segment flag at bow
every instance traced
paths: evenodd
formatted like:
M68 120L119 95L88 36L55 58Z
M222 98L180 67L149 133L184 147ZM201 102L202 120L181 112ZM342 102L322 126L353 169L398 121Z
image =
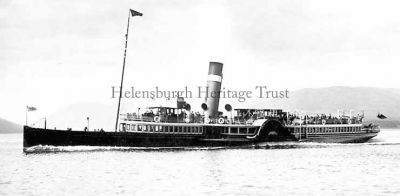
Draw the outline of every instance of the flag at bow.
M380 113L378 113L377 118L381 119L385 119L388 118L384 115Z
M130 9L130 10L132 17L137 16L143 16L143 14L134 10Z
M27 111L36 111L38 109L35 107L25 106L27 107Z

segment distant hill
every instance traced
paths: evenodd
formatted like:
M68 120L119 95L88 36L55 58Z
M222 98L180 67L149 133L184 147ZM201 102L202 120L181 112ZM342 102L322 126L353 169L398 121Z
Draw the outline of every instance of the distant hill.
M327 113L336 114L338 109L350 110L350 109L357 113L364 111L366 117L365 120L369 122L374 122L380 124L385 127L391 127L400 126L400 89L389 89L365 87L329 87L325 88L311 88L294 91L289 93L289 99L271 100L257 100L257 103L253 104L254 107L258 107L268 105L274 107L292 110L296 109L310 113ZM388 119L382 120L375 118L379 112L388 117Z
M352 109L356 113L364 111L366 118L366 123L374 122L386 128L393 127L400 127L400 89L389 89L362 87L330 87L326 88L304 89L289 93L289 99L281 99L277 100L267 99L252 99L244 103L231 103L235 107L270 108L281 108L285 110L292 110L296 109L309 113L327 113L336 114L338 109L343 109L347 110ZM86 117L90 117L90 130L102 128L109 131L114 129L116 114L116 106L93 103L79 103L67 107L47 117L47 127L61 129L72 128L78 130L82 130L87 124ZM126 103L122 108L121 114L125 111L136 112L136 108ZM389 119L381 120L376 117L378 112L384 113ZM200 104L190 102L193 108ZM223 103L220 103L220 111L224 110ZM145 107L153 105L142 105Z
M74 130L83 130L87 125L87 117L89 117L89 128L90 130L102 128L107 131L114 130L116 114L116 107L102 104L94 103L80 103L71 105L61 110L54 113L54 114L47 117L47 128L53 128L62 129L71 128Z
M23 129L21 125L17 124L7 120L0 118L0 133L22 133Z

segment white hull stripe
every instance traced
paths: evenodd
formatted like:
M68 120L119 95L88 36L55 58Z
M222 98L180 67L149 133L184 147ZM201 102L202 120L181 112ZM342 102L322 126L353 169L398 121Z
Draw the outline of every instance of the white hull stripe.
M222 76L216 75L208 75L207 81L223 82L222 81Z

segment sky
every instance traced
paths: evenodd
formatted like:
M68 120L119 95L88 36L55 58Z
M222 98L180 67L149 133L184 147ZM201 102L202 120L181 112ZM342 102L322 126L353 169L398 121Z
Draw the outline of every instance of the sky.
M106 0L71 1L63 0L52 1L48 0L0 0L0 117L23 124L25 120L25 105L36 106L38 110L37 118L54 113L72 104L88 102L106 104L116 104L117 100L111 98L111 87L119 85L122 67L124 43L129 8L142 12L144 17L135 17L131 19L124 86L145 90L157 87L170 90L181 90L184 86L194 87L206 84L209 61L224 62L223 86L230 89L253 90L258 85L264 85L277 90L327 87L332 86L364 86L384 88L400 88L399 76L400 54L400 1L341 0L333 1L309 0L229 0L129 0L118 1ZM125 102L140 101L146 100L126 100Z

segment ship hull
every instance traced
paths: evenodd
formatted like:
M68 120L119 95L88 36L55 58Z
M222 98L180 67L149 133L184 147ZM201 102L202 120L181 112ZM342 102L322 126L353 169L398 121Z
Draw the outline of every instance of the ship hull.
M41 145L58 146L113 146L136 147L174 147L197 146L203 147L228 146L255 145L261 142L267 142L265 141L255 140L249 139L245 137L241 138L216 138L215 136L211 138L205 134L196 135L190 134L175 135L171 134L153 133L116 132L92 132L78 131L56 130L52 130L36 128L25 126L23 134L23 148ZM300 142L313 142L336 143L354 143L365 142L374 137L379 133L377 132L349 134L319 134L309 135L298 140Z
M369 133L354 133L348 134L350 133L344 134L322 134L310 135L305 139L300 140L300 141L305 142L310 142L329 143L361 143L366 142L372 138L378 135L378 132L373 132Z
M25 126L23 134L23 147L30 147L40 145L63 146L115 146L138 147L173 147L196 146L237 146L251 144L252 141L245 139L219 140L221 139L208 139L201 135L192 135L188 134L177 135L156 133L152 134L146 133L120 132L94 132L76 131L56 130L52 130L33 128Z

